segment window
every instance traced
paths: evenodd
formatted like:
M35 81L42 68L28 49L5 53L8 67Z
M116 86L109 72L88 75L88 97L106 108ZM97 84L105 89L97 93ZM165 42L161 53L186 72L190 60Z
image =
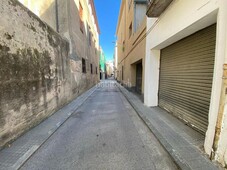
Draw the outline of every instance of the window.
M122 48L122 52L126 51L125 50L125 41L123 41L122 45L123 43Z
M82 73L86 73L86 62L84 58L82 58Z
M83 34L84 23L83 22L83 8L80 2L79 6L79 10L80 20L80 29Z
M147 2L146 0L143 0L139 1L135 1L135 5L134 20L134 32L136 32L139 28L142 22L146 15L147 7Z
M91 45L92 38L90 28L89 26L88 34L89 42L90 47Z
M132 21L129 27L129 39L131 37L132 33Z
M91 47L91 33L89 29L88 36L89 40L89 44Z
M98 70L96 66L96 74L98 74Z
M90 64L90 69L92 75L93 73L93 66L94 65Z

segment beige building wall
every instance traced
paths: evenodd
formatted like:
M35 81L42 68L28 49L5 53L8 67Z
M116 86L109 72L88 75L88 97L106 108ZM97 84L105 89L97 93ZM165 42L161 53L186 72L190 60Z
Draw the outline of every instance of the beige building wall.
M118 59L117 68L118 72L117 79L119 81L127 86L131 86L132 89L134 89L136 85L136 64L141 61L143 66L142 85L142 95L144 92L144 65L146 41L145 35L146 33L146 19L145 10L136 9L135 4L133 0L122 0L119 16L117 29L116 33L118 38L117 41L117 55ZM144 3L143 7L147 7ZM131 31L129 30L131 26ZM138 20L140 21L138 24Z

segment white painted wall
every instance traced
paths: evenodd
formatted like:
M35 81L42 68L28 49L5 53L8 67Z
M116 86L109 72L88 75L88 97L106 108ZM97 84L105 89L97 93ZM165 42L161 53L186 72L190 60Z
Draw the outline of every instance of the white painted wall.
M179 40L192 34L204 28L217 22L217 38L215 62L214 75L210 109L209 116L209 124L204 146L207 154L211 154L215 131L219 107L221 90L222 84L223 64L227 62L227 58L226 54L227 50L226 44L227 34L227 0L175 0L157 20L150 18L147 21L147 31L149 33L146 39L147 43L146 47L145 80L144 99L146 106L157 106L158 104L159 69L160 50ZM217 152L219 161L223 164L224 160L224 154L227 153L227 125L223 129L219 144L221 149ZM227 112L225 113L225 124L227 124Z
M145 65L145 77L144 81L145 81L144 87L146 90L144 93L144 103L149 106L157 106L158 104L158 96L159 80L159 76L160 58L160 50L151 50L146 54Z
M227 2L226 0L220 2L220 7L218 15L218 28L219 32L217 33L221 36L218 36L217 43L217 48L218 48L217 52L216 57L224 56L224 58L223 58L225 65L227 62ZM227 167L227 95L225 91L227 89L223 89L223 92L225 92L225 96L222 102L225 104L223 113L222 130L221 128L220 138L218 144L218 148L216 153L217 153L215 158L224 165L224 163ZM220 60L216 61L221 63L219 64L222 64Z

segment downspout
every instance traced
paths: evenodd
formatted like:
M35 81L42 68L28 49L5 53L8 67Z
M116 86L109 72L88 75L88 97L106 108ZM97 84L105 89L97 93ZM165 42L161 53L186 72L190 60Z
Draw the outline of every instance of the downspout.
M225 105L225 101L227 94L227 64L224 64L223 69L223 76L222 85L221 98L221 102L219 108L218 116L216 125L215 130L215 134L213 144L213 152L212 150L210 158L211 160L215 159L216 154L218 147L218 145L220 137L222 126L223 119L224 115Z
M59 34L59 17L58 14L59 16L58 5L58 0L55 0L55 4L56 16L56 30Z

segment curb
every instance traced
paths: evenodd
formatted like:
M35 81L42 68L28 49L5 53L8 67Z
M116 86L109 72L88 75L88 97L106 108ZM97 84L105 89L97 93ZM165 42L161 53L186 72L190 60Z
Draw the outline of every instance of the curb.
M125 94L121 88L122 87L118 87L119 89L122 93L126 99L130 104L136 112L141 119L151 132L158 140L159 142L164 148L170 156L176 165L179 169L190 170L189 166L186 164L185 166L180 160L179 158L174 155L173 154L171 151L172 149L171 148L166 141L161 141L160 139L162 138L160 133L154 128L146 117L139 111L129 99L127 95Z
M130 98L127 93L127 92L130 93L128 90L121 86L117 83L119 85L117 86L127 100L137 113L138 115L149 129L155 136L158 140L160 143L169 154L172 159L178 167L179 169L188 170L197 169L199 168L194 168L190 167L190 165L186 162L188 161L180 156L174 148L164 137L158 130L148 119L144 113L138 108L137 107ZM217 164L214 164L212 168L208 167L212 170L214 169L218 169L220 168L215 165Z
M50 134L48 138L41 143L39 147L38 145L37 149L36 147L29 157L27 157L27 158L24 162L20 164L16 170L18 170L33 156L38 150L40 148L46 143L46 141L52 137L63 124L70 118L72 114L78 110L84 103L97 89L96 87L92 87L92 88L87 91L87 92L93 88L96 88L87 96L86 97L71 113L68 113L68 117L63 121L60 123L58 123L57 128ZM75 100L78 98L74 99Z
M13 162L8 163L7 161L8 160L3 158L5 156L9 159L13 157L15 158L15 154L14 156L15 150L16 150L22 146L15 146L18 144L13 145L17 140L14 141L11 148L6 148L0 151L0 170L10 169L14 170L18 170L19 169L37 152L39 148L43 146L48 139L55 134L60 127L70 118L73 113L77 111L92 94L97 90L97 86L93 86L93 87L89 89L85 92L76 98L68 104L61 109L57 111L51 116L35 127L26 133L22 136L17 139L23 138L24 136L25 140L27 136L27 139L29 135L28 133L32 131L34 129L39 126L43 126L42 125L43 122L45 125L45 121L51 121L50 119L56 114L60 114L60 113L64 108L69 107L76 102L79 102L75 104L75 108L71 109L70 110L70 111L66 113L65 112L66 116L62 115L62 118L58 115L60 118L50 127L48 127L49 131L46 131L47 133L43 140L39 142L37 143L39 144L29 144L26 151L26 152L21 153L24 155L20 156L17 156L17 158L16 162L11 163ZM1 164L5 166L1 166L1 165ZM28 136L25 135L27 134ZM2 156L2 160L1 159Z

